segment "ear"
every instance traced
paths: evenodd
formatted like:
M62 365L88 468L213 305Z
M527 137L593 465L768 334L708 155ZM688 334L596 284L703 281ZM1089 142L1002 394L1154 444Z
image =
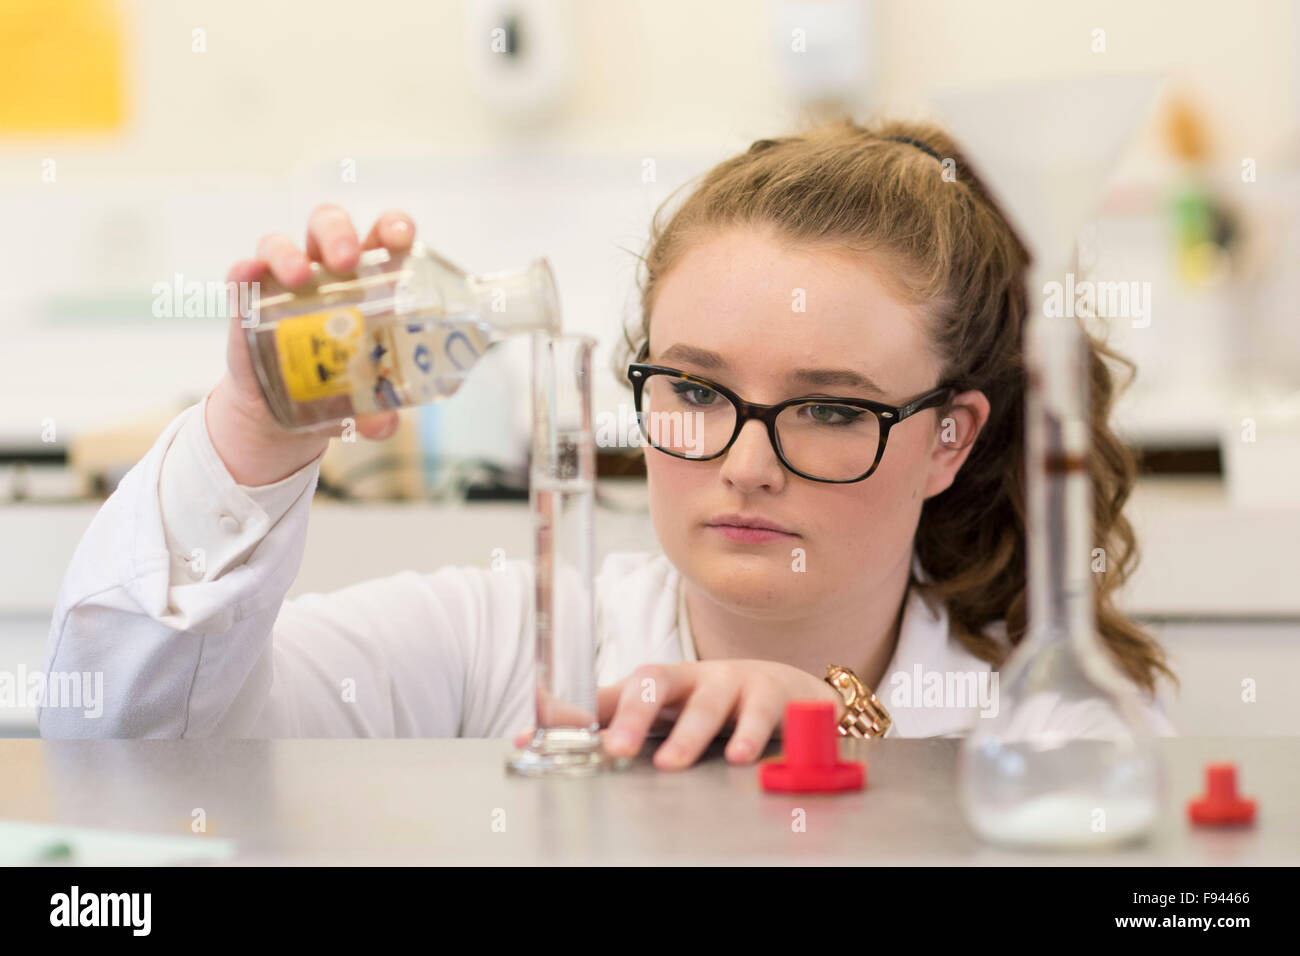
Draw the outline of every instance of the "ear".
M940 493L949 487L967 458L974 443L989 417L990 403L982 391L973 390L960 393L952 399L949 407L939 419L930 457L924 497L929 498Z

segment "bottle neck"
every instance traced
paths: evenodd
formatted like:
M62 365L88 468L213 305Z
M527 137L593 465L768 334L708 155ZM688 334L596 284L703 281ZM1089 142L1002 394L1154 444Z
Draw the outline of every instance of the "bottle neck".
M477 317L502 335L536 330L557 333L560 329L560 312L558 296L552 273L546 261L538 259L526 269L467 276L469 291L475 302Z

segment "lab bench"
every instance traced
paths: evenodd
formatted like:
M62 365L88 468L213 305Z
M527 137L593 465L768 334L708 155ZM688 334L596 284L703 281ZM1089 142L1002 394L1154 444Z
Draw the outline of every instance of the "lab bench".
M221 862L317 864L760 864L841 865L919 864L1278 865L1300 863L1300 738L1162 738L1167 778L1166 810L1146 842L1125 848L1067 853L1008 851L978 842L961 818L955 784L958 739L843 740L840 756L868 764L864 790L837 794L776 794L760 789L756 765L728 765L716 743L701 762L683 771L659 771L650 762L654 740L626 770L573 779L520 778L505 771L511 741L495 739L261 740L0 740L0 819L189 837L195 808L202 808L206 839L234 842L236 852ZM1205 829L1189 824L1185 804L1204 790L1204 764L1227 760L1237 764L1240 791L1260 804L1255 823L1242 829Z

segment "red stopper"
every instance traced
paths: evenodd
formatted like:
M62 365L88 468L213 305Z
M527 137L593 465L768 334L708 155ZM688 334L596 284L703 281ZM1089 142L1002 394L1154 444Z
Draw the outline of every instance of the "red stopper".
M1236 787L1236 766L1228 763L1208 764L1206 770L1206 794L1189 802L1188 814L1192 822L1203 825L1240 825L1252 822L1255 815L1256 801L1238 795Z
M836 727L835 706L831 701L792 701L787 704L783 729L783 757L764 761L759 768L760 785L767 791L790 792L829 792L861 789L865 783L865 765L858 762L841 762L838 755L839 734Z

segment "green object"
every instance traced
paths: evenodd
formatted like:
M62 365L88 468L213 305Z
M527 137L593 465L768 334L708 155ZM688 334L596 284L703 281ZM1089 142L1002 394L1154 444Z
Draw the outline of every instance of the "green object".
M1195 185L1190 185L1180 190L1172 197L1171 206L1176 233L1180 245L1184 248L1196 246L1213 239L1215 218L1212 198L1208 192Z
M179 836L67 826L19 821L0 821L0 865L15 866L55 863L95 866L131 865L159 865L223 860L234 856L237 848L234 841L200 836Z
M72 845L65 841L59 840L47 846L39 855L39 859L43 861L69 861L74 855Z

